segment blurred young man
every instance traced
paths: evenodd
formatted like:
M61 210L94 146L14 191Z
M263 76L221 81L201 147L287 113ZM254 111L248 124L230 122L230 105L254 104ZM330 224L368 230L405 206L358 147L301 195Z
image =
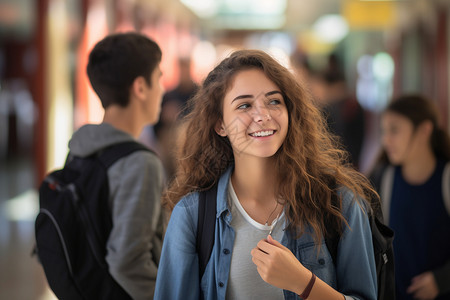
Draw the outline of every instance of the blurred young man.
M103 123L85 125L74 133L69 143L70 153L75 156L85 157L118 143L136 140L144 126L158 122L162 97L164 90L160 82L162 73L159 66L162 54L158 44L146 37L137 33L112 34L99 42L90 53L87 73L93 88L98 95L105 110ZM147 151L137 151L120 159L108 169L109 193L109 210L112 214L113 227L107 242L106 257L110 274L133 299L152 299L153 295L162 240L162 213L160 203L163 173L162 164L155 154Z

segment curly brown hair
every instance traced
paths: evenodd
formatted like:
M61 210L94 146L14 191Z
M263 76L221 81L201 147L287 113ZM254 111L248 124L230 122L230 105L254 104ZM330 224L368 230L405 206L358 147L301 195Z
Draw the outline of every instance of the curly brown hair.
M223 100L233 81L235 75L241 71L256 68L263 71L265 75L279 87L283 94L289 115L289 126L287 135L282 145L275 155L277 176L276 193L283 203L290 228L299 236L307 225L313 226L315 242L320 241L322 235L327 233L324 223L325 215L334 216L338 230L345 219L340 210L340 202L336 205L331 201L332 195L340 185L350 189L360 205L377 196L367 179L347 162L347 153L341 150L335 139L328 131L323 116L314 104L308 91L296 80L292 73L264 51L256 50L239 50L227 57L210 72L195 96L191 99L190 106L191 111L185 119L183 129L185 138L181 141L177 162L178 168L175 176L164 195L163 202L170 211L182 197L191 192L205 190L217 183L222 173L234 163L233 152L228 138L219 136L215 130L215 126L222 118Z

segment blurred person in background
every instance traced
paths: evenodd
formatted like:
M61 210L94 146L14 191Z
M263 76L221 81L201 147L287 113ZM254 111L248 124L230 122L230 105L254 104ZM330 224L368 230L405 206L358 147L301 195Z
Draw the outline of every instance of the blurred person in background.
M290 58L290 62L293 70L294 75L298 80L300 82L306 86L310 87L309 86L311 79L312 69L308 56L305 52L300 49L296 49L292 54Z
M342 71L338 65L337 57L333 54L329 56L327 65L325 69L320 71L313 71L309 65L306 58L302 55L296 54L293 58L293 62L298 78L308 83L312 94L315 101L324 114L329 130L338 140L342 146L348 153L348 161L358 170L364 140L365 130L365 112L354 95L350 92L346 78Z
M104 118L102 124L87 124L78 129L73 135L69 143L70 154L74 156L87 157L112 145L128 141L136 141L145 125L157 123L159 116L161 102L164 91L160 81L162 74L160 66L162 54L158 44L143 35L131 32L127 33L109 35L95 45L89 56L87 71L92 87L98 95L105 110ZM109 187L109 208L105 206L105 212L111 212L113 226L106 245L107 251L106 260L110 274L121 287L134 299L153 299L157 270L162 243L163 227L163 213L161 207L161 197L163 178L163 167L156 154L146 151L137 151L118 160L107 170Z
M370 177L380 194L386 223L395 231L394 244L397 300L428 299L450 300L450 203L445 204L445 189L450 192L450 138L447 132L439 127L437 108L432 101L420 95L403 95L391 102L382 114L381 121L383 151Z
M159 122L153 127L156 139L158 145L159 153L165 169L166 179L168 182L174 176L175 170L175 158L174 158L176 146L175 142L178 131L179 120L183 118L189 111L188 105L188 101L195 93L197 89L197 85L194 81L191 75L191 60L188 58L180 58L178 62L179 64L179 80L178 84L174 89L167 92L163 97L163 98Z

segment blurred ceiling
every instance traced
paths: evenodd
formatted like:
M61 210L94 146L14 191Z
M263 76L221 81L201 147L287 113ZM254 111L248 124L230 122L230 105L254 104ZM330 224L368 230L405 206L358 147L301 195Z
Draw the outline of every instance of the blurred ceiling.
M262 29L299 30L310 27L319 17L325 14L339 14L342 0L179 0L196 14L204 24L214 29L234 29L245 30Z
M126 7L132 7L139 4L147 10L141 9L148 18L157 18L163 15L169 16L181 24L189 24L193 22L199 24L203 30L215 33L215 31L232 30L246 31L251 30L275 30L299 33L311 29L316 21L322 16L332 14L336 15L343 14L350 28L359 30L383 29L400 23L408 24L408 20L423 19L428 23L432 23L434 16L432 7L438 4L449 6L450 0L103 0L108 7L116 6L121 8ZM36 7L39 0L0 0L0 37L8 36L25 37L33 32L35 17ZM52 0L48 2L53 4L64 3L72 13L80 9L81 0Z
M288 30L300 30L310 28L318 18L324 15L329 14L339 14L341 11L341 0L288 0L288 3L286 11L286 21L285 28Z

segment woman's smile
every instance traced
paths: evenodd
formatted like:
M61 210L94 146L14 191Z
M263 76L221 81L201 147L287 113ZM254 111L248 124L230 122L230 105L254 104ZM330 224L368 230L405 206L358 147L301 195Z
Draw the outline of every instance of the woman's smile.
M263 131L259 131L248 134L253 137L260 138L269 137L275 134L276 130L261 130Z

